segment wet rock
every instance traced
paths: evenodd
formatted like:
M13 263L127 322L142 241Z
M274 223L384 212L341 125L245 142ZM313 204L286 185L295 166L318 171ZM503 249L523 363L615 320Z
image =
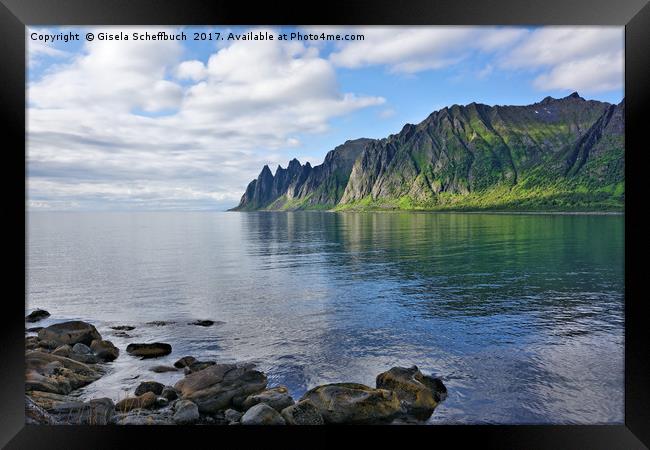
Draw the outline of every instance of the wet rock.
M90 347L82 343L77 343L72 347L72 351L76 354L83 355L88 355L92 353Z
M168 409L162 410L134 409L125 413L116 413L112 421L117 425L174 425L173 418L173 412Z
M112 334L117 337L131 338L133 336L125 332L121 331L115 331L117 332L113 332Z
M168 321L150 321L152 322L147 322L146 325L157 326L164 326L175 323L176 322Z
M147 392L152 392L156 395L161 395L162 392L165 386L161 383L154 381L144 381L139 384L134 393L137 397Z
M69 357L72 352L72 348L71 346L66 344L66 345L61 346L52 351L52 354L55 355L65 357Z
M119 355L119 350L111 341L101 340L95 340L91 342L90 348L98 358L104 361L112 361L116 359Z
M57 342L53 340L39 340L41 339L37 340L37 346L41 348L49 350L53 350L60 346L60 343Z
M209 320L197 320L195 321L187 324L189 325L193 325L207 327L211 326L215 324L215 321Z
M178 392L173 387L169 386L165 386L162 391L160 395L161 395L161 397L165 398L169 401L177 400L178 396Z
M176 402L174 406L174 412L173 419L175 423L180 424L188 424L193 423L199 420L199 409L197 405L191 401L187 400L181 400Z
M252 365L216 364L197 372L189 374L175 384L175 388L183 399L190 400L196 403L201 413L208 414L233 406L237 407L237 403L242 402L249 395L260 392L267 386L267 376L261 372L254 370Z
M309 400L303 400L282 410L281 414L285 421L289 425L322 425L325 423L323 418L317 407Z
M224 413L224 418L229 424L232 423L236 423L240 422L243 415L243 413L233 409L227 409Z
M145 409L150 408L155 405L157 396L152 392L146 392L140 396L134 397L128 397L120 401L115 405L115 409L120 412L127 412L136 409Z
M174 367L161 365L152 366L149 370L153 372L157 373L174 372L179 370Z
M106 425L111 423L115 410L115 406L112 400L108 398L92 399L88 402L76 401L58 404L48 411L59 419L59 421L67 424L78 425Z
M44 410L45 409L35 403L29 396L25 396L25 423L28 425L56 425L60 422L53 416Z
M316 387L305 393L301 400L310 400L317 408L327 424L365 423L372 424L390 421L403 411L398 398L394 392L383 389L374 389L361 384L351 383L335 383Z
M99 358L93 354L78 354L73 351L69 356L69 358L82 363L87 364L93 364L93 365L98 363L102 361Z
M194 357L190 356L186 356L182 358L181 358L174 363L174 367L179 368L183 368L188 366L197 361Z
M385 389L393 391L406 409L407 414L412 415L420 420L425 420L430 417L439 402L446 398L447 391L441 380L430 376L424 375L416 365L409 368L401 367L394 367L389 370L378 375L376 379L376 385L378 389Z
M62 404L67 403L78 401L78 398L68 395L57 394L49 392L39 391L28 391L28 395L31 400L40 407L47 411L57 406Z
M156 408L157 407L163 408L169 405L169 400L161 396L162 397L157 397L155 404Z
M25 382L25 387L26 391L34 390L39 391L49 392L57 394L68 394L73 390L84 386L100 378L102 373L97 369L71 359L37 351L27 351L25 358L26 367Z
M82 321L69 321L52 325L43 329L38 332L38 338L44 341L47 340L56 341L59 345L66 344L73 345L77 343L82 343L89 346L94 339L102 339L100 334L93 325Z
M280 386L264 390L258 394L254 394L246 398L242 405L244 410L246 410L259 403L264 403L270 406L279 412L285 408L294 404L294 400L289 394L288 389L284 386Z
M36 309L28 315L26 317L26 321L29 322L36 322L46 318L50 316L50 314L48 311L40 309Z
M131 331L135 329L137 327L132 326L122 325L118 326L114 326L110 327L111 329L119 331Z
M241 419L241 425L286 425L285 421L281 415L273 408L264 403L258 403L247 410Z
M27 332L33 332L38 333L44 327L31 327L26 329Z
M197 361L184 368L186 374L197 372L211 366L215 365L217 363L214 361Z
M128 345L126 349L127 353L144 358L152 358L159 357L167 355L171 353L172 349L171 345L166 343L133 343Z

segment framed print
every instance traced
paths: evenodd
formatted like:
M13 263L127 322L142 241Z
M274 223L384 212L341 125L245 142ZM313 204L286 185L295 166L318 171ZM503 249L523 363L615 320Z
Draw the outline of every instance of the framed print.
M640 284L644 124L646 119L650 7L644 1L523 4L516 2L353 2L309 10L297 4L251 6L229 2L3 1L0 42L3 58L2 105L12 197L7 210L24 234L24 244L7 239L25 261L12 281L25 296L22 308L12 295L3 331L2 444L9 448L116 448L142 436L148 446L166 442L180 431L186 439L292 439L293 434L337 442L339 432L405 443L413 435L431 442L506 448L648 448L648 336Z

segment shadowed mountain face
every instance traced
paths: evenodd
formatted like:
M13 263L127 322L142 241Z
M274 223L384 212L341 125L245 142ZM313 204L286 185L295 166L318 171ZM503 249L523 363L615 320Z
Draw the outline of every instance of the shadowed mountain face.
M257 180L250 183L236 210L345 209L380 208L423 209L622 209L624 200L624 104L615 105L597 101L588 101L574 93L562 99L547 98L535 104L524 106L490 106L474 103L464 106L455 105L435 112L417 125L408 124L398 133L380 140L361 139L347 142L328 153L323 164L312 168L308 163L303 167L295 158L285 170L279 167L274 177L266 165Z
M349 141L327 153L324 162L320 165L313 167L307 162L304 166L296 159L291 160L286 170L279 166L273 176L268 166L264 167L258 178L250 183L239 204L234 210L249 210L268 209L272 210L293 209L328 209L336 206L339 202L347 185L349 176L353 165L367 144L373 140L363 138Z

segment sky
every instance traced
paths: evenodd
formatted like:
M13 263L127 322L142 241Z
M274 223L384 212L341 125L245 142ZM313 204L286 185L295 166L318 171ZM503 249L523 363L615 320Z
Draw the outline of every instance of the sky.
M584 98L618 103L624 98L624 27L469 27L447 26L391 27L358 27L104 27L27 28L27 209L34 210L224 210L237 204L249 182L256 177L266 163L273 171L295 157L302 163L320 164L329 150L351 138L382 138L400 131L406 123L419 123L434 111L455 104L526 105L550 96L560 98L576 91ZM290 39L292 34L363 35L363 39L333 41ZM168 36L185 33L187 40L133 40L133 33L154 35L163 30ZM227 39L248 33L274 35L274 40ZM105 35L128 36L130 40L103 40ZM78 32L80 39L64 41L61 37ZM194 40L194 33L205 33L205 40ZM93 41L86 40L86 33L93 33Z

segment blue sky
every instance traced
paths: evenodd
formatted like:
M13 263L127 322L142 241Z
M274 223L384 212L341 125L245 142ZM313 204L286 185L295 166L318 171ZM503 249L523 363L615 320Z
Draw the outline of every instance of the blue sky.
M405 123L417 123L444 106L476 102L490 104L531 104L549 95L561 98L576 90L585 98L617 103L623 98L623 28L603 27L483 27L243 28L86 27L82 28L34 28L27 30L28 66L28 208L33 209L154 209L222 210L235 205L250 180L256 177L264 164L285 166L292 157L318 165L327 151L349 139L361 137L380 138L399 131ZM85 33L163 32L185 32L189 41L84 41ZM275 41L192 41L193 32L243 33L247 31L274 33ZM290 32L365 35L364 41L279 41L277 35ZM71 32L80 34L81 41L45 43L37 37Z

